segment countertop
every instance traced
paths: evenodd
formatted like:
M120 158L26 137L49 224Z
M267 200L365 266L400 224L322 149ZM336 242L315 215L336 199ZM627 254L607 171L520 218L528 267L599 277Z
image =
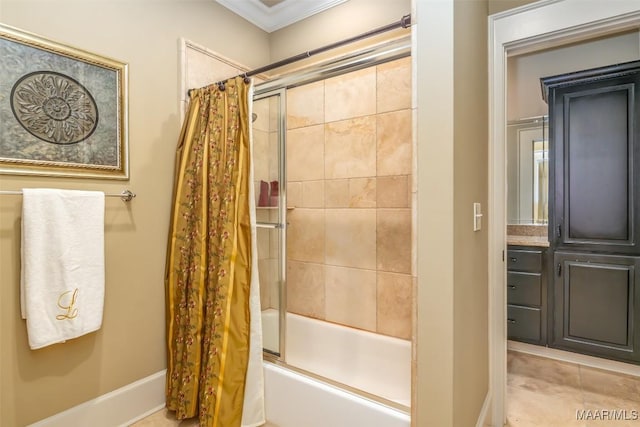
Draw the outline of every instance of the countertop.
M549 247L548 236L548 227L545 225L507 225L507 244L510 245L534 246L541 247Z
M507 235L507 244L510 245L535 246L538 247L549 247L548 237L533 236L517 235Z

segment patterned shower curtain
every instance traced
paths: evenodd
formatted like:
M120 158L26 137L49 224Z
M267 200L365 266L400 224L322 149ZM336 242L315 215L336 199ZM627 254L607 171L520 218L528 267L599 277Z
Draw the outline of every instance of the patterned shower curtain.
M250 164L249 101L250 85L238 77L228 81L224 90L214 85L192 91L187 115L181 132L176 159L173 208L171 220L165 273L168 358L166 386L166 403L168 409L175 411L178 420L198 416L202 427L216 426L233 427L241 424L249 350L250 319L249 302L252 268L252 251L249 197Z

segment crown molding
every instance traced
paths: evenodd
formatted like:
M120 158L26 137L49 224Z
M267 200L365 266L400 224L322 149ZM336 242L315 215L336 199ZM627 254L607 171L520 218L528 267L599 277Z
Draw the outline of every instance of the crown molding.
M316 0L312 1L286 0L272 7L267 6L258 0L216 0L216 2L227 8L265 31L270 33L313 15L328 9L348 0Z

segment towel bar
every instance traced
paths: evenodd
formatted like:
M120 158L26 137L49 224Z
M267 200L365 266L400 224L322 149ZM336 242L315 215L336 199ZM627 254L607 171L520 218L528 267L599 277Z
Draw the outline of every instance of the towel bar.
M137 195L131 191L127 189L118 194L105 193L105 197L120 197L123 202L130 202ZM0 195L22 195L23 193L22 191L0 190Z

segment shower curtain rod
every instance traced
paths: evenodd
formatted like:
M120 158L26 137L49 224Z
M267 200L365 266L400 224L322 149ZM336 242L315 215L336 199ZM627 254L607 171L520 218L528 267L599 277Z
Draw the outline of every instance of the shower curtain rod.
M409 28L411 25L411 14L406 14L400 20L390 24L361 34L353 37L349 38L318 48L298 54L262 67L238 75L243 77L248 84L249 77L287 65L333 49L383 33L399 28ZM216 83L223 91L225 83L228 79ZM190 89L187 94L190 95L193 89Z

